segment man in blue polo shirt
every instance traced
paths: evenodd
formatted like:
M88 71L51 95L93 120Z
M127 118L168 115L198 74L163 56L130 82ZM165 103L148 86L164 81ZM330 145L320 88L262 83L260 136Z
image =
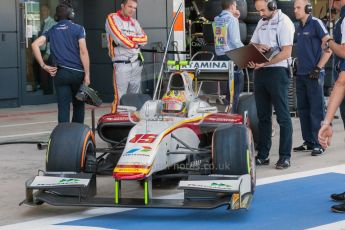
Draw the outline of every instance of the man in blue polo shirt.
M318 131L325 114L324 101L324 94L323 89L325 72L324 67L331 55L331 50L323 51L321 46L323 42L327 41L330 37L326 29L321 20L312 16L312 6L308 0L296 0L294 3L294 10L296 18L301 21L297 30L297 44L296 51L298 63L297 68L296 90L297 96L297 107L300 120L302 135L304 142L303 144L292 149L296 152L301 151L311 151L311 156L316 156L321 155L324 151L318 141Z
M225 52L238 48L242 47L243 43L241 42L239 24L238 17L240 16L240 12L237 9L237 5L236 0L221 0L222 12L217 16L214 19L213 27L215 40L215 51L217 56L217 60L230 60L225 54ZM238 99L240 94L243 90L244 82L244 74L242 70L235 67L234 78L234 96L232 108L232 112L235 113L237 112ZM229 92L229 88L227 88L227 92Z
M74 12L71 6L65 3L57 6L56 9L55 19L58 23L37 39L35 41L32 45L34 55L41 67L49 73L53 78L57 96L58 108L58 122L70 122L70 103L73 103L73 113L72 122L84 123L84 110L85 104L75 98L81 84L90 85L89 57L85 37L85 29L81 26L71 22L74 16ZM53 56L53 61L55 66L46 65L43 60L39 47L47 43L50 42L51 55Z

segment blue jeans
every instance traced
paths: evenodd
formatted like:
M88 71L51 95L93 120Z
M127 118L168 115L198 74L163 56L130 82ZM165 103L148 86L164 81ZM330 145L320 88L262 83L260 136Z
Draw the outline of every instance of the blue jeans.
M72 122L84 123L85 109L84 111L85 106L84 102L77 100L75 97L84 78L84 72L76 71L64 68L59 68L55 77L54 78L54 83L56 91L57 96L58 110L58 123L65 122L70 122L70 105L72 102L73 108L73 113Z
M254 71L254 92L259 122L259 126L260 134L258 146L258 157L262 159L268 158L272 143L272 106L273 104L277 117L277 121L280 127L279 159L290 159L292 146L292 133L293 133L290 113L288 106L288 91L289 79L287 69L282 67L266 67Z
M296 83L297 103L297 107L298 113L300 120L302 135L304 142L313 147L321 147L318 141L318 132L321 126L321 122L324 118L325 114L324 99L324 89L323 91L325 71L320 73L318 80L313 79L309 79L309 75L297 75Z

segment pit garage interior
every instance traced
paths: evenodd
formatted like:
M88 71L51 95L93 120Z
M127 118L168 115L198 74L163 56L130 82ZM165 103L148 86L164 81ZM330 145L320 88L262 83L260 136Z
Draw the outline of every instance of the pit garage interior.
M0 108L13 107L24 105L43 104L56 102L52 81L42 74L33 56L30 45L39 34L43 20L40 15L40 6L48 6L50 16L53 17L55 8L60 0L2 0L0 12L0 46L1 50L0 57L0 79L4 84L0 84ZM86 29L88 46L91 62L91 86L98 91L105 102L110 102L113 98L112 67L107 52L104 25L106 16L120 8L120 1L101 0L97 1L87 0L72 0L76 15L75 22L83 25ZM136 17L148 35L149 43L142 49L145 57L145 65L143 76L142 92L152 96L155 82L155 78L158 74L173 14L177 9L177 5L182 1L176 0L147 0L138 6ZM213 51L213 38L211 22L220 10L220 0L207 1L195 0L186 0L181 15L182 30L174 32L171 44L169 44L169 51L180 51L179 55L169 54L167 59L189 59L198 51ZM253 0L248 1L240 0L236 2L241 12L240 23L242 41L246 44L249 42L257 22L260 18L255 9ZM323 19L327 25L326 17L328 1L312 1L314 15ZM293 8L293 1L277 1L280 8L298 25L294 18ZM326 65L327 75L325 82L325 94L328 95L333 84L331 65L331 61ZM296 110L296 101L294 95L294 84L291 80L290 93L290 106L292 111ZM244 91L253 91L252 75L249 70ZM210 59L209 55L199 55L196 59Z
M44 159L45 151L38 151L34 145L12 145L0 146L2 157L0 173L3 186L0 191L2 207L0 211L0 229L135 229L157 229L163 226L167 229L207 229L216 227L222 229L344 229L345 219L343 215L335 215L328 208L335 203L329 200L329 194L343 191L345 177L343 152L344 146L344 136L341 120L334 120L335 137L333 145L323 157L310 159L310 154L304 153L292 155L292 167L284 171L276 171L273 165L258 169L257 189L251 209L238 212L229 212L222 208L209 211L162 209L123 209L103 208L97 209L52 207L44 204L36 209L17 205L25 197L24 182L31 176L37 174L37 169L44 169ZM22 140L40 141L48 139L51 132L56 125L56 109L54 93L45 95L44 88L35 81L35 69L29 46L34 38L34 32L27 34L24 17L25 9L24 2L37 2L48 5L52 12L59 0L24 1L14 0L0 0L0 109L0 142ZM91 61L92 87L98 90L105 104L96 110L96 118L109 112L109 103L113 98L112 77L112 66L107 55L104 40L104 21L107 14L119 8L119 1L99 0L72 0L77 16L76 21L86 27L87 40ZM168 34L174 8L171 0L145 0L139 2L137 17L149 37L149 43L145 48L145 72L149 75L158 73L163 50ZM201 15L194 10L192 2L185 2L186 27L184 49L179 50L187 58L202 49L212 50L212 39L206 36L208 26L201 17L214 17L203 13L207 7L215 7L217 3L200 1L195 1ZM247 16L241 20L242 33L244 43L248 41L258 19L252 1L239 1L239 5L246 5ZM102 194L113 195L112 178L103 177L98 182L101 188L98 192ZM326 12L327 1L311 1L314 5L314 15L323 17ZM293 118L294 134L294 143L299 143L301 138L298 118ZM158 190L155 195L178 198L178 190ZM154 79L150 78L143 81L143 91L152 95ZM277 160L279 134L273 137L272 162ZM142 196L135 191L142 188L134 182L125 194ZM290 93L290 111L295 112L295 103L293 93L293 82L291 82ZM285 12L292 5L292 1L277 1ZM332 76L329 63L328 77L329 87L333 87ZM87 108L86 124L91 126L90 107ZM33 4L36 9L32 9L35 15L32 20L37 19L37 5ZM194 27L189 30L187 19L191 19ZM250 82L246 86L245 91L253 89ZM169 51L176 49L176 43L170 45ZM100 147L105 147L101 140L97 139ZM177 58L175 54L170 54L169 59ZM286 219L290 220L291 224L286 224ZM291 9L288 14L293 15Z

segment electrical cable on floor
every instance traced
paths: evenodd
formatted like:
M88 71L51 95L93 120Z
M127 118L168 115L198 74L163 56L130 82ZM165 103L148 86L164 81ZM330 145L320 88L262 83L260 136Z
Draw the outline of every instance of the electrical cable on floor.
M45 149L48 144L48 142L46 141L9 141L7 142L0 142L0 146L2 145L6 145L23 144L36 144L38 149L41 150Z

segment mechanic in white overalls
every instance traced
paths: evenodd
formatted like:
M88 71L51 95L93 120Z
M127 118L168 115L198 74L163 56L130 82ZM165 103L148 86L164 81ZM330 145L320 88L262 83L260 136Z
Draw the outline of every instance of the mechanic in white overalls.
M221 3L223 11L219 15L214 18L213 28L214 32L215 44L215 51L217 56L216 60L231 60L226 56L226 52L243 46L240 36L239 22L238 20L240 13L237 9L237 5L236 0L222 0ZM235 66L234 79L234 96L232 108L232 114L237 112L238 99L240 94L243 90L244 82L244 75L243 71ZM229 88L227 88L227 98L229 94Z
M119 101L122 96L127 93L133 93L135 94L140 93L141 83L141 76L143 59L139 48L147 43L147 37L137 20L132 17L136 11L137 5L137 0L122 0L121 8L118 12L109 14L106 20L105 28L107 33L109 55L113 63L114 71L113 75L114 93L114 100L112 106L112 113L116 112Z
M254 5L262 18L259 22L252 36L251 43L255 44L262 52L266 52L272 49L278 52L269 62L260 64L251 62L249 65L250 68L254 68L254 91L259 122L259 126L260 134L258 146L258 152L256 158L256 165L269 165L269 155L272 143L272 104L274 107L280 128L279 159L276 164L276 169L284 169L290 167L290 161L292 145L292 124L288 104L289 68L289 61L291 57L292 48L295 29L293 24L289 17L277 9L277 3L273 0L257 0Z

